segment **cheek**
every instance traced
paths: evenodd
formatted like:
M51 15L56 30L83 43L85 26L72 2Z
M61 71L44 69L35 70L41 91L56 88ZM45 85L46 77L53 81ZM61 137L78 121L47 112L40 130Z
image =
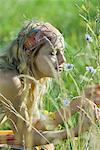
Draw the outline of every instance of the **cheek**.
M42 55L42 58L40 55L36 57L38 58L36 59L35 64L37 68L41 73L46 74L48 73L50 69L49 70L49 65L47 60L49 59L45 59Z
M35 63L37 67L37 70L38 68L39 72L42 72L40 73L44 75L45 76L49 76L47 77L51 76L50 77L52 76L52 72L55 72L54 69L56 66L56 59L52 57L44 57L42 56L41 58L40 54L38 57L37 55L36 63Z
M57 57L55 56L51 56L50 58L51 62L53 65L57 64Z

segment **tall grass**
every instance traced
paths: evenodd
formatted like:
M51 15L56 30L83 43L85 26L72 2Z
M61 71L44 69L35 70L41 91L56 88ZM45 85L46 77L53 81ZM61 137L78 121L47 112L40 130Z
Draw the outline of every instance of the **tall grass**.
M44 106L46 110L50 111L54 111L60 108L64 105L64 99L71 101L74 97L79 96L83 89L84 89L90 85L97 83L100 83L100 44L99 46L100 40L100 15L99 0L41 0L4 0L0 0L0 49L3 50L8 43L14 38L21 27L24 21L33 19L36 20L40 20L47 21L51 23L64 33L66 47L65 51L66 63L73 64L74 68L71 70L66 69L62 72L61 77L58 81L54 81L51 83L49 88L43 99ZM92 127L89 131L76 138L71 139L60 142L56 144L56 150L99 150L99 146L100 128ZM66 128L74 127L77 123L79 117L79 113L76 113L64 126L64 124L59 127L60 128L67 126ZM86 70L86 66L92 66L95 72ZM87 33L88 35L90 39L87 39Z

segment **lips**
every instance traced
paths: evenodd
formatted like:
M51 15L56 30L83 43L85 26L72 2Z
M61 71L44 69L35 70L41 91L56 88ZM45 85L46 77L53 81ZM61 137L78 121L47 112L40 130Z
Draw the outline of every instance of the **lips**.
M63 68L63 66L56 66L55 69L56 70L59 72L61 72Z

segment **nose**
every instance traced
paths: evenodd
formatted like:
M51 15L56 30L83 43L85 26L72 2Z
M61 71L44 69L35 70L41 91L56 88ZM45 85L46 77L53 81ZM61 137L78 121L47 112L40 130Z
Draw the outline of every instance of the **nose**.
M59 52L57 56L58 62L59 65L63 64L65 61L64 53L63 52Z

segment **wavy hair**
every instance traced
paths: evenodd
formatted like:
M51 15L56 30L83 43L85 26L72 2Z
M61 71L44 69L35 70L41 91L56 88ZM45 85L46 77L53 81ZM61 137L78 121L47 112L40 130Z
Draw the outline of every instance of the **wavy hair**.
M58 47L60 49L64 49L64 40L62 34L55 28L50 24L48 23L41 23L43 22L34 23L34 21L30 21L25 25L19 33L18 35L12 42L6 53L1 56L0 55L0 60L2 60L0 64L0 69L5 69L16 70L21 80L23 86L22 95L22 101L21 105L20 110L25 118L26 120L30 122L30 126L32 124L32 120L34 116L33 114L33 110L36 111L38 111L38 102L40 98L41 98L45 91L45 86L47 86L47 78L44 78L40 80L39 79L38 83L34 77L34 70L35 72L34 61L36 56L41 47L47 42L49 42L53 49ZM38 88L41 83L42 87L41 89L39 88L40 91L38 93Z

